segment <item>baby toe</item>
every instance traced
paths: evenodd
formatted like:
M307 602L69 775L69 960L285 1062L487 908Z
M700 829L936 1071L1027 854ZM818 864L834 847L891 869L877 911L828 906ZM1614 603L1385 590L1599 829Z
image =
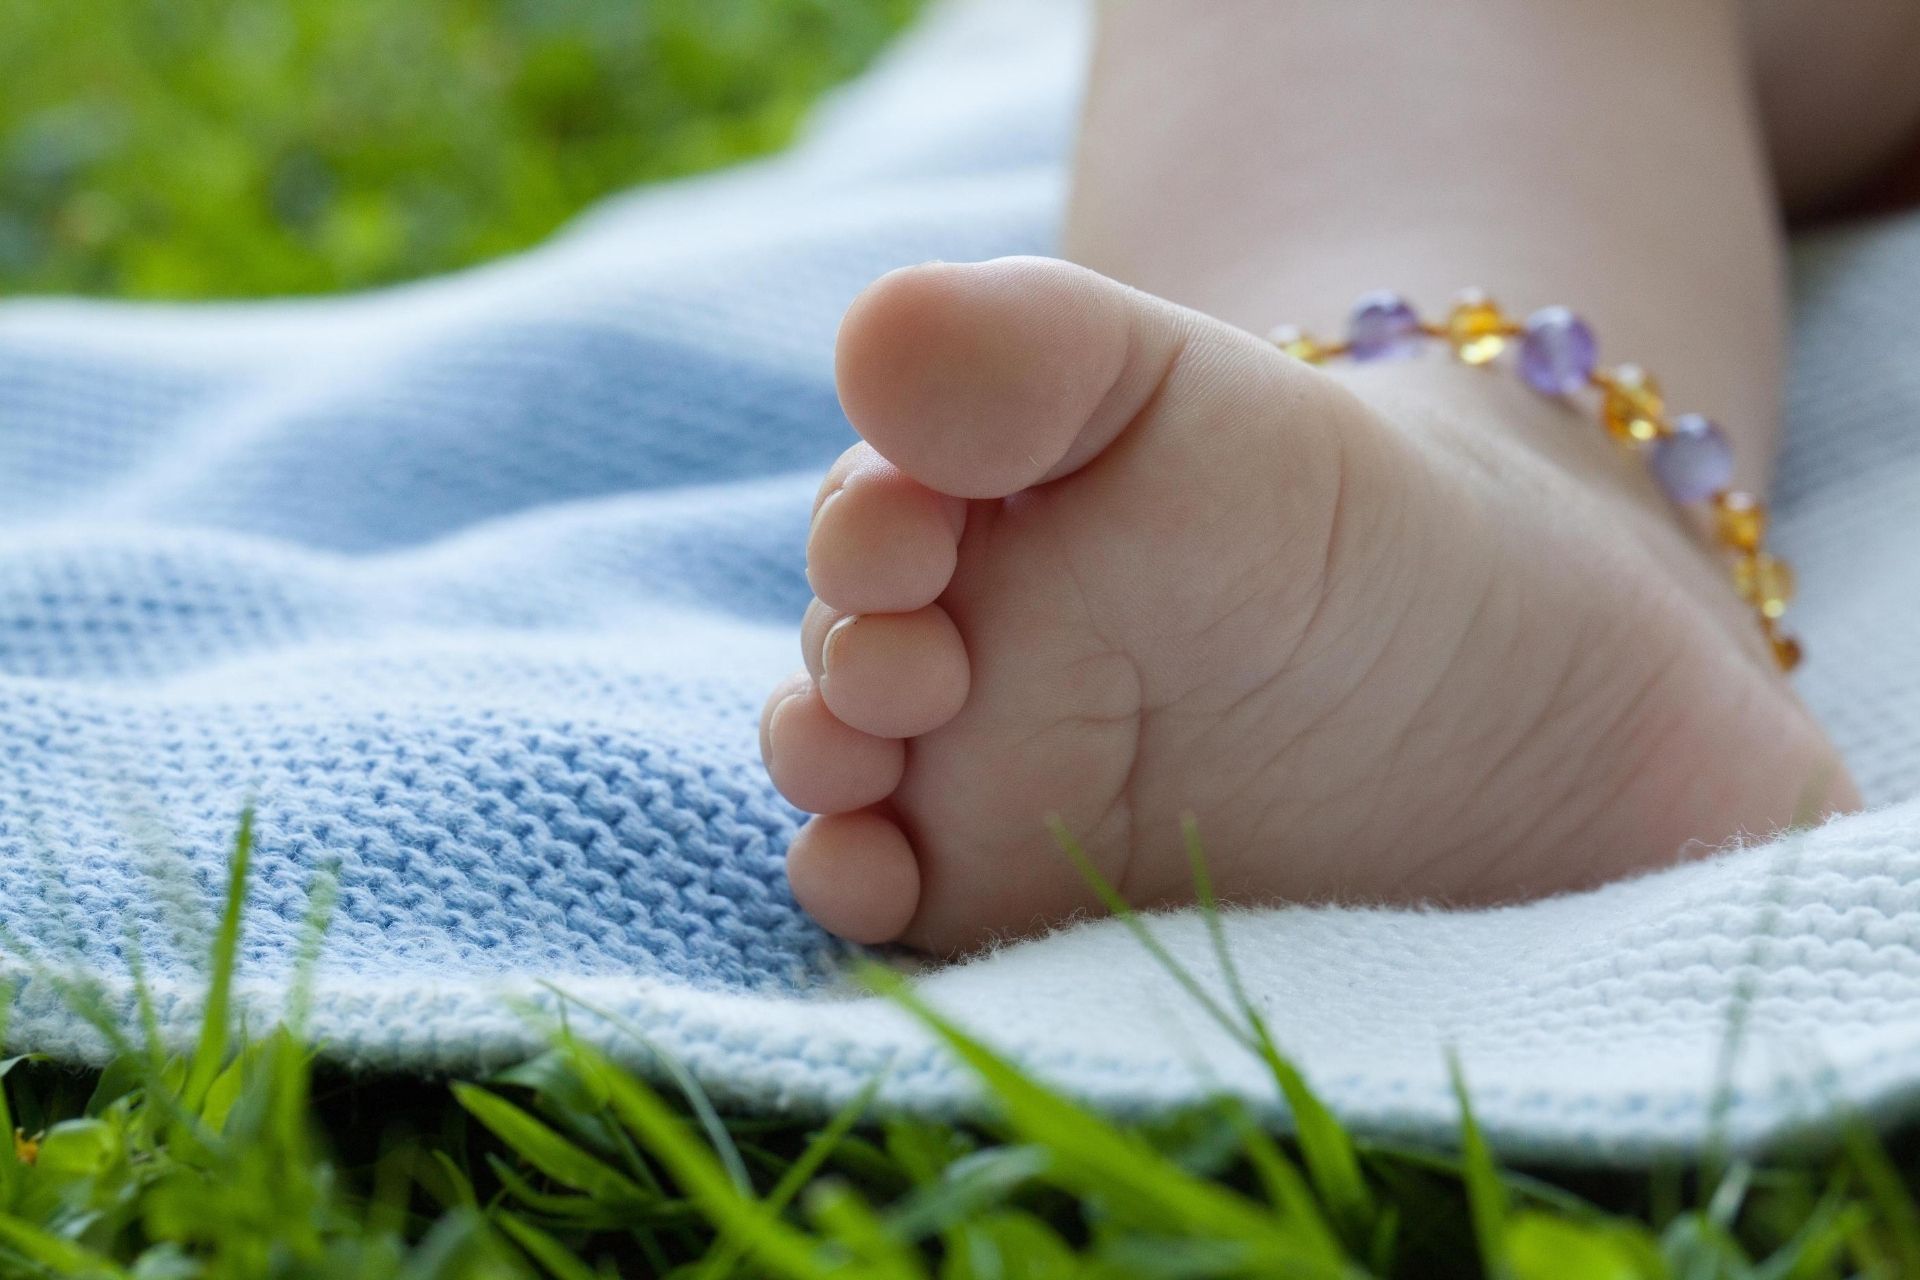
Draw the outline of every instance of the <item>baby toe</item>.
M965 521L965 503L923 487L863 445L848 452L852 465L836 465L816 507L807 547L807 576L819 600L848 613L903 613L933 603L947 587L956 566L958 541Z
M898 786L905 764L906 750L903 741L876 737L852 728L833 715L806 674L800 672L774 690L762 719L762 751L768 772L778 790L796 807L814 813L837 813L866 807L886 798Z
M896 940L907 930L918 907L921 885L917 859L907 836L892 819L871 809L812 819L795 838L786 857L790 888L800 906L827 931L860 944L879 944Z
M969 660L957 629L944 610L935 605L908 613L844 615L827 628L821 638L818 686L827 707L843 722L866 733L885 738L908 738L930 732L949 722L964 706L970 684Z

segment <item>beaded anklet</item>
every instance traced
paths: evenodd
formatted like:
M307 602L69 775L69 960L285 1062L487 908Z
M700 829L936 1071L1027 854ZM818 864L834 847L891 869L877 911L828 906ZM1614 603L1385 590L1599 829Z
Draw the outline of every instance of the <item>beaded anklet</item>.
M1293 325L1274 329L1268 339L1285 353L1313 365L1342 356L1361 363L1415 355L1429 338L1446 340L1458 360L1475 367L1489 364L1517 339L1519 373L1528 386L1545 396L1564 399L1590 387L1599 393L1599 420L1615 439L1636 450L1644 447L1648 469L1671 500L1680 505L1709 504L1714 539L1728 557L1735 591L1753 608L1780 669L1790 672L1802 658L1802 645L1778 626L1795 587L1791 567L1763 549L1768 510L1757 496L1730 488L1734 467L1733 448L1719 425L1697 413L1667 417L1661 390L1653 376L1631 363L1600 369L1595 337L1585 322L1565 307L1552 306L1536 311L1521 324L1506 317L1484 293L1471 289L1459 295L1443 323L1425 322L1401 295L1385 290L1365 294L1352 308L1346 340L1322 343Z

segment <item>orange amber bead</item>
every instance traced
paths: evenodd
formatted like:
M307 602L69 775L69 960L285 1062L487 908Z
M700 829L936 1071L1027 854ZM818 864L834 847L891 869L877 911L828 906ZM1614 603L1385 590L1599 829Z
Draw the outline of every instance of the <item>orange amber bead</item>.
M1734 583L1740 596L1753 605L1767 619L1777 619L1783 615L1794 594L1795 582L1791 568L1784 562L1765 552L1741 555L1734 565Z
M1505 348L1512 326L1491 299L1477 290L1469 290L1458 296L1445 324L1444 333L1460 360L1471 365L1483 365L1495 359Z
M1719 539L1725 546L1741 552L1757 552L1761 546L1767 526L1768 514L1765 505L1752 494L1740 491L1726 491L1714 498L1716 532Z
M1791 672L1799 665L1803 657L1803 648L1793 636L1778 632L1769 632L1769 639L1773 654L1782 671Z
M1327 355L1325 347L1299 327L1291 325L1275 327L1268 335L1268 340L1286 354L1307 363L1320 363Z
M1664 403L1659 385L1653 377L1638 366L1629 364L1617 367L1607 376L1602 408L1603 418L1608 429L1616 438L1637 443L1648 443L1663 433L1662 415Z

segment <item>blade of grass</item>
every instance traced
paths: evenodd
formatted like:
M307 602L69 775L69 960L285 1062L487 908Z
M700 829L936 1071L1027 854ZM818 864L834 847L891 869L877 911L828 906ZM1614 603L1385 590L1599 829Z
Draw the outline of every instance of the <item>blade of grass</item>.
M1050 815L1047 821L1048 829L1072 864L1114 918L1120 921L1187 994L1225 1030L1246 1048L1253 1050L1255 1046L1246 1030L1237 1026L1230 1014L1165 947L1146 925L1137 912L1097 868L1078 841L1057 815Z
M226 1057L230 1027L232 993L254 836L254 811L251 804L242 811L230 858L228 884L221 918L214 942L207 997L199 1039L191 1058L189 1072L180 1098L185 1111L197 1114Z
M1353 1241L1363 1240L1370 1234L1375 1210L1351 1139L1280 1050L1245 989L1226 940L1217 901L1194 821L1189 814L1183 821L1183 832L1196 894L1223 979L1244 1023L1238 1022L1154 936L1128 902L1104 876L1058 817L1049 818L1049 827L1056 841L1111 914L1122 921L1168 974L1232 1036L1260 1058L1286 1101L1311 1178Z
M1054 1167L1050 1153L1035 1144L990 1147L953 1163L939 1181L921 1187L902 1203L897 1204L889 1215L892 1229L903 1238L916 1241L969 1224L970 1220L1005 1203L1015 1190L1041 1178Z
M1707 1134L1700 1160L1702 1193L1710 1197L1729 1156L1732 1113L1737 1094L1736 1073L1745 1045L1751 1008L1758 995L1758 977L1765 951L1776 935L1789 876L1798 866L1803 843L1801 838L1819 812L1818 801L1825 792L1825 776L1816 775L1798 800L1792 826L1767 871L1759 915L1729 1001L1727 1023L1717 1055L1708 1114Z
M1549 1207L1561 1215L1597 1220L1607 1216L1604 1210L1581 1196L1537 1177L1513 1170L1502 1170L1500 1175L1510 1194L1521 1196L1536 1204ZM1459 1156L1376 1139L1367 1139L1362 1146L1370 1157L1389 1159L1414 1168L1427 1170L1464 1180L1464 1164Z
M165 1044L144 963L144 957L137 930L130 921L125 933L125 954L136 1005L137 1016L149 1061L156 1072L165 1057Z
M340 862L334 858L320 866L309 879L307 893L308 905L295 955L292 978L285 1003L284 1024L297 1035L303 1036L311 1010L313 988L326 936L338 899Z
M924 1004L899 975L876 964L862 970L869 985L898 1002L946 1043L989 1087L1016 1133L1054 1153L1053 1179L1074 1192L1123 1204L1144 1221L1171 1220L1184 1232L1247 1242L1265 1266L1294 1269L1302 1275L1344 1275L1351 1269L1332 1229L1318 1214L1278 1216L1224 1186L1192 1176L1135 1136L1036 1082Z
M1511 1273L1532 1280L1648 1280L1661 1275L1662 1261L1654 1241L1642 1229L1610 1221L1597 1223L1580 1222L1533 1211L1518 1212L1507 1229Z
M843 1182L831 1180L813 1185L807 1197L808 1215L850 1254L869 1263L881 1274L913 1280L921 1280L927 1273L917 1253L889 1231L864 1200Z
M440 1198L445 1206L450 1209L462 1207L477 1210L479 1206L478 1196L467 1172L445 1150L434 1150L427 1159L420 1172L415 1174L423 1187ZM421 1177L421 1173L437 1176L446 1180L446 1187L437 1189L429 1185L429 1178Z
M551 1236L508 1212L498 1211L491 1216L492 1222L533 1260L558 1280L599 1280L595 1272Z
M1753 1280L1810 1280L1832 1274L1852 1235L1868 1223L1870 1215L1867 1205L1857 1202L1849 1203L1838 1187L1830 1188L1786 1243L1754 1270Z
M532 1058L489 1076L485 1083L530 1089L556 1122L564 1117L584 1131L583 1118L593 1118L592 1135L618 1148L624 1171L649 1192L665 1195L656 1175L635 1146L631 1135L613 1119L606 1098L593 1092L575 1073L565 1054L551 1048Z
M1898 1275L1920 1277L1920 1209L1883 1145L1868 1127L1856 1117L1849 1117L1843 1124L1842 1143L1849 1166L1859 1181L1876 1213L1891 1248Z
M669 1171L685 1192L699 1204L717 1231L737 1237L751 1256L770 1272L800 1280L826 1280L869 1273L822 1256L813 1239L777 1218L764 1215L758 1202L741 1191L715 1155L697 1138L657 1093L587 1044L570 1037L563 1042L584 1071L593 1073L597 1084L605 1089L616 1114Z
M1726 1230L1732 1227L1746 1201L1754 1171L1751 1162L1740 1160L1729 1165L1722 1174L1704 1211L1706 1218L1716 1226Z
M884 1078L876 1075L813 1137L760 1204L760 1211L777 1219L812 1180L843 1140L866 1113ZM740 1261L742 1246L737 1238L721 1240L695 1274L700 1280L713 1280L728 1273Z
M450 1088L457 1102L517 1154L548 1177L597 1198L635 1206L649 1203L651 1199L638 1184L560 1136L556 1131L503 1098L477 1086L456 1082Z
M1183 816L1182 831L1197 900L1224 981L1250 1032L1259 1054L1277 1084L1293 1118L1296 1136L1312 1182L1354 1241L1364 1239L1371 1232L1375 1209L1351 1138L1311 1089L1292 1061L1282 1054L1267 1024L1249 996L1231 952L1195 818L1190 814Z
M590 1195L568 1192L544 1192L535 1187L506 1160L493 1152L487 1152L482 1159L498 1181L504 1194L493 1202L497 1206L508 1198L548 1219L563 1220L576 1229L591 1222L626 1220L627 1210L616 1211L605 1202Z
M1473 1113L1463 1073L1456 1056L1449 1051L1448 1062L1450 1078L1459 1108L1462 1145L1462 1175L1468 1199L1469 1212L1484 1271L1490 1278L1511 1276L1511 1266L1506 1247L1506 1231L1510 1208L1506 1188Z
M1154 936L1128 902L1101 873L1057 815L1049 820L1050 830L1071 861L1110 912L1124 923L1167 973L1232 1037L1258 1056L1275 1081L1294 1121L1295 1133L1315 1185L1353 1241L1365 1240L1371 1233L1375 1210L1350 1136L1314 1094L1297 1068L1281 1053L1267 1025L1248 996L1227 943L1210 874L1198 838L1197 826L1189 814L1183 821L1183 833L1198 901L1223 978L1243 1022L1238 1022Z
M541 983L563 1001L573 1003L603 1019L635 1041L673 1081L687 1102L717 1156L741 1193L751 1197L754 1193L753 1184L743 1158L712 1102L696 1079L677 1059L655 1046L640 1028L623 1016L573 995L551 983Z
M125 1270L90 1250L12 1215L0 1214L0 1246L11 1250L41 1267L61 1275L93 1277L121 1277L127 1274Z
M431 1227L425 1237L414 1249L396 1280L441 1280L488 1270L463 1262L478 1255L496 1259L499 1246L479 1211L466 1207L456 1207ZM500 1258L502 1265L509 1260Z
M1320 1220L1319 1209L1308 1183L1267 1133L1243 1110L1240 1114L1243 1151L1259 1177L1271 1204L1284 1216L1311 1222ZM1329 1230L1322 1246L1333 1252L1340 1253L1340 1245Z

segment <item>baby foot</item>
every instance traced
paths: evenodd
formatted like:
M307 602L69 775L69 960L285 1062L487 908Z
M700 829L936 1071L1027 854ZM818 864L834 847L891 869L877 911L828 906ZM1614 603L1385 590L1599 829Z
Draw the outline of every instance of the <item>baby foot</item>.
M827 928L849 938L951 952L1057 921L1095 902L1044 826L1056 813L1129 900L1148 906L1192 899L1180 820L1196 814L1220 892L1244 900L1499 902L1579 887L1676 860L1687 846L1781 828L1806 803L1842 808L1857 800L1823 734L1782 681L1750 616L1633 462L1565 408L1448 362L1358 367L1337 380L1238 330L1057 260L1016 259L895 271L856 300L838 338L838 382L847 414L864 439L830 469L815 511L807 557L816 598L802 625L805 670L773 693L762 723L770 775L793 803L815 813L788 856L795 897Z

